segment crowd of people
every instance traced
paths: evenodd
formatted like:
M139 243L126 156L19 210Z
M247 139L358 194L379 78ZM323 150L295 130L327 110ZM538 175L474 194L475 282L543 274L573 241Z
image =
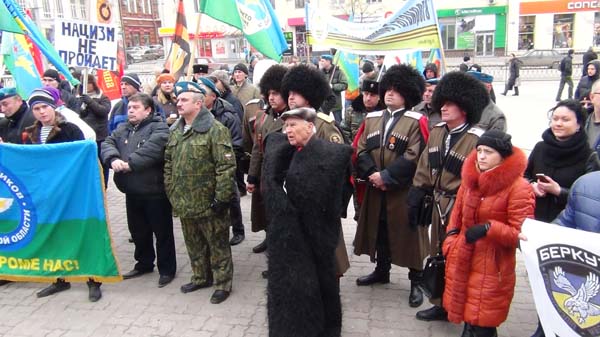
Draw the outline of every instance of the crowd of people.
M172 217L179 217L193 277L179 289L184 293L215 286L209 302L217 304L227 300L232 290L234 263L230 248L246 239L239 198L251 193L250 219L252 232L265 231L265 240L252 249L256 253L268 252L268 269L261 274L267 281L267 302L269 329L272 336L341 336L342 316L339 280L350 267L341 221L352 198L357 226L353 242L353 254L369 256L375 270L356 279L357 287L389 283L392 265L409 269L408 306L417 308L424 303L424 259L440 254L446 257L446 286L442 294L428 298L432 307L416 312L416 320L464 323L463 337L497 336L496 328L506 320L515 287L516 251L523 221L528 217L575 228L578 206L566 202L576 179L599 169L600 131L600 85L597 61L590 60L576 95L590 106L585 109L578 100L560 100L549 113L550 125L529 157L512 144L505 115L495 103L491 77L466 57L459 70L442 75L435 64L428 64L422 73L407 65L394 65L384 70L382 57L363 63L359 94L344 109L340 95L349 85L330 55L322 55L317 66L305 64L273 65L259 75L242 63L236 65L231 76L225 71L209 72L207 65L194 65L193 81L177 81L167 70L158 74L149 96L137 74L131 72L121 77L122 98L112 106L91 75L84 88L67 89L57 70L46 70L42 87L25 100L12 88L0 88L0 141L19 144L47 144L92 139L98 144L98 158L104 170L105 184L112 168L114 184L125 196L127 222L133 244L135 265L123 278L132 279L159 269L158 287L165 287L175 279L177 267ZM513 54L504 95L510 90L519 95L519 64ZM36 294L42 298L70 288L70 283L60 279ZM92 279L88 280L90 302L102 298L101 284ZM598 226L580 224L583 230L598 231ZM568 83L571 75L565 71L560 84ZM544 336L540 327L533 336ZM258 87L247 80L252 75Z

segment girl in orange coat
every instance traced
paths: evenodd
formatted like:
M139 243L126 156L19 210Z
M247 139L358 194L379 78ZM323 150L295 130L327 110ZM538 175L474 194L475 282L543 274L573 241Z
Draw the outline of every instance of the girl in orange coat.
M533 218L535 203L535 197L529 183L522 177L527 165L527 159L522 150L512 146L511 136L499 131L493 130L485 133L480 137L475 150L465 160L462 171L462 181L447 230L447 237L443 244L443 252L447 259L446 268L446 286L443 298L443 305L448 313L448 319L455 323L466 322L462 337L497 337L496 328L506 320L514 292L516 259L515 253L522 224L527 217Z

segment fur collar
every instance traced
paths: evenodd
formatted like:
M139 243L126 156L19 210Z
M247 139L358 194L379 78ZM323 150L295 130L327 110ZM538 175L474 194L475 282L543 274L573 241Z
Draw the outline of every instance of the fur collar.
M40 143L40 134L42 126L41 122L36 120L34 124L28 127L24 130L28 135L29 140L34 144ZM60 126L67 122L63 115L59 112L55 110L55 121L52 129L48 135L47 141L53 138L57 134L61 132L61 128Z
M513 145L513 154L505 159L499 166L491 170L484 172L480 172L476 165L477 151L472 151L465 161L462 170L462 182L467 188L480 190L481 194L485 196L493 195L502 190L512 185L518 179L522 177L527 165L527 158L523 151Z

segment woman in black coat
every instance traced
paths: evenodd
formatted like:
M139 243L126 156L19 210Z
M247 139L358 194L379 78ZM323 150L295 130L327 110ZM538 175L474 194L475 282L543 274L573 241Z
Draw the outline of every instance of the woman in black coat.
M566 205L569 190L574 181L586 172L586 167L592 151L589 147L586 134L582 128L585 118L581 105L576 100L562 100L551 111L550 127L542 135L543 141L537 143L529 157L528 166L525 172L525 177L531 181L536 197L535 219L549 223L554 220Z

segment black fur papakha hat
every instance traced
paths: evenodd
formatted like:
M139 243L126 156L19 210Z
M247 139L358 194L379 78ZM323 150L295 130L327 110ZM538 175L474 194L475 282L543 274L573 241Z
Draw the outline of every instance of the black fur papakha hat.
M260 92L264 99L268 100L269 91L274 90L281 93L281 89L282 81L284 77L288 70L288 68L280 64L275 64L268 68L263 75L259 83Z
M425 82L422 75L416 70L408 65L401 64L391 66L385 73L382 78L379 85L379 92L381 97L384 98L387 90L392 89L401 94L405 101L405 108L409 110L422 101L422 96L425 89Z
M484 85L478 80L471 76L459 71L454 71L448 73L442 77L435 89L432 98L431 104L435 112L440 112L445 102L449 101L458 105L462 110L466 112L467 120L471 125L476 124L480 120L483 110L490 103L489 95Z
M290 90L298 93L304 97L314 109L319 109L321 106L325 98L331 91L329 84L324 74L316 68L311 67L307 65L300 64L289 69L282 81L281 86L281 94L283 99L287 102Z

